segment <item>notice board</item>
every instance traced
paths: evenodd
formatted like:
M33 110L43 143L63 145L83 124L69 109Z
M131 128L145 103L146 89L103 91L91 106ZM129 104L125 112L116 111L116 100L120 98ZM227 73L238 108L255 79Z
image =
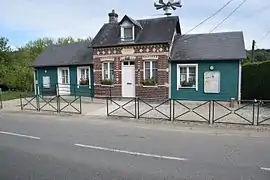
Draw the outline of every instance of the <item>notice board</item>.
M204 93L220 93L220 72L216 71L209 71L204 73Z
M43 76L43 88L50 88L50 77L48 76Z

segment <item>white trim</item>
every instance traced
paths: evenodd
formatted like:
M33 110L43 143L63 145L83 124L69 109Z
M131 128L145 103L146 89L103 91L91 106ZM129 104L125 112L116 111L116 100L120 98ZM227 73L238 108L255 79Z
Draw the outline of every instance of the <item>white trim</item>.
M34 91L36 96L37 94L37 87L36 89L37 84L36 75L35 71L37 71L35 68L33 72L34 84Z
M242 77L242 68L241 59L239 62L239 73L238 88L238 99L240 102L241 98L241 91Z
M143 64L143 75L144 81L146 79L145 76L145 63L148 62L150 63L150 68L149 66L150 72L150 80L152 78L153 74L153 64L152 66L153 61L156 62L155 60L150 60L148 61L144 61Z
M174 42L175 37L177 33L176 34L176 29L175 29L172 40L170 44L169 51L169 57L171 57L171 52Z
M169 73L168 71L169 75L169 80L168 78L169 84L169 95L168 93L170 99L171 97L171 88L172 90L171 85L171 64L169 61Z
M115 62L109 61L105 62L102 62L102 80L106 79L103 77L105 77L104 70L104 65L107 64L108 68L108 79L111 79L110 74L111 76L110 71L110 64ZM113 68L114 70L114 67Z
M90 66L78 66L77 69L77 88L81 87L79 86L85 86L83 87L88 86L89 86L89 89L91 89L91 77ZM83 69L88 69L89 73L89 78L88 76L89 81L89 85L80 85L81 70Z
M151 57L151 55L155 56L158 55L158 56L162 55L169 56L169 53L167 52L150 52L146 53L147 52L143 53L134 53L134 56L145 56L150 55ZM107 54L103 55L101 54L99 55L93 55L93 58L107 58L108 56L112 57L116 57L117 58L122 55L120 54L115 54L105 55Z
M62 81L59 81L62 79L59 79L59 77L63 76L61 74L62 69L63 70L67 70L68 72L68 76L67 74L68 81L67 85L70 85L70 71L69 67L59 67L58 70L58 82L60 84L62 84Z
M121 26L121 39L122 41L126 41L124 38L124 29L127 28L132 28L132 39L134 42L135 38L135 26L133 24L126 21L122 22L125 23L127 22L127 24L122 25L124 24L119 25Z
M142 60L158 60L158 58L160 57L156 56L152 55L154 56L144 56L143 55Z
M114 58L101 58L100 60L101 62L108 61L114 61Z
M177 90L182 89L196 89L197 92L198 90L198 64L177 64ZM191 67L189 66L193 67L192 66L196 68L196 82L195 87L180 87L180 67ZM189 68L187 68L187 76L189 76ZM189 78L190 77L187 77L187 81Z

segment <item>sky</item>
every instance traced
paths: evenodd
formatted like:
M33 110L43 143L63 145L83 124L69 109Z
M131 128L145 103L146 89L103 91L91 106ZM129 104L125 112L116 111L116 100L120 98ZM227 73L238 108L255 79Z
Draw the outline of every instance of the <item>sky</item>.
M32 40L45 37L55 38L71 36L77 38L81 38L94 37L104 23L108 23L108 13L114 9L119 15L119 21L125 14L135 19L162 17L163 10L158 11L153 7L154 0L56 0L1 0L0 35L8 38L12 47L20 47ZM267 32L270 32L270 23L269 19L270 15L270 1L262 0L247 0L247 2L222 25L213 32L239 31L243 31L245 39L246 48L250 50L253 38L257 43L256 48L270 48L270 33L267 37ZM183 34L198 24L203 20L212 14L225 4L229 0L182 0L183 7L173 12L173 15L179 16L181 24ZM203 33L207 33L234 10L244 0L232 0L234 1L215 17L194 30L190 34Z

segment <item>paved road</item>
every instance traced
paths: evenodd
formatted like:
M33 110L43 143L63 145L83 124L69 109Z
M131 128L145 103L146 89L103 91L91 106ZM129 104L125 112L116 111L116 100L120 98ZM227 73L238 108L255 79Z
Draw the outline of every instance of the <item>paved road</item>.
M0 113L0 179L6 180L23 179L58 179L79 179L141 179L152 180L164 179L221 180L270 180L270 133L262 133L258 132L246 133L233 133L214 134L212 129L206 128L204 132L193 130L179 130L166 125L145 125L133 123L115 122L102 120L88 119L84 117L59 117L4 113Z

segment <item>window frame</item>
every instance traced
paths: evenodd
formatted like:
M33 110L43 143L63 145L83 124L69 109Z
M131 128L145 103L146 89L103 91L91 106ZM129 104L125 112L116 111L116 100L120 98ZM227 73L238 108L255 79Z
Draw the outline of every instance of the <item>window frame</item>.
M89 86L90 89L91 87L91 75L90 66L81 66L77 67L77 83L78 87L81 86ZM89 74L88 73L89 84L87 85L80 85L80 81L82 74L82 70L85 70L85 73L88 68Z
M133 24L124 24L126 25L121 25L121 40L125 42L125 41L129 42L127 41L134 41L135 37L135 28ZM125 29L127 28L131 28L132 33L131 36L132 34L131 38L127 39L126 37L125 39Z
M111 80L113 83L114 79L114 61L104 61L106 62L102 62L102 80ZM104 67L106 63L109 72L108 73L108 79L105 79L104 68ZM110 77L111 75L110 71L112 70L110 68L111 64L113 64L113 68L112 66L113 72L113 79Z
M61 71L61 84L64 85L69 85L70 84L69 81L70 81L69 78L69 70L67 69L61 69L60 73ZM63 82L64 79L65 82ZM65 72L67 73L62 73Z
M194 90L198 91L198 64L177 64L177 90L182 89L196 89ZM195 67L195 78L196 80L195 87L182 87L181 84L180 80L182 79L180 79L181 69L180 71L181 67L183 67L187 68L187 73L186 71L187 77L187 81L189 81L189 67Z
M156 64L156 68L155 68L158 72L157 63L157 61L155 60L145 60L143 63L143 79L146 80L146 62L149 62L150 64L150 68L149 66L150 72L150 80L153 76L153 62L155 62ZM157 82L157 73L155 79Z

